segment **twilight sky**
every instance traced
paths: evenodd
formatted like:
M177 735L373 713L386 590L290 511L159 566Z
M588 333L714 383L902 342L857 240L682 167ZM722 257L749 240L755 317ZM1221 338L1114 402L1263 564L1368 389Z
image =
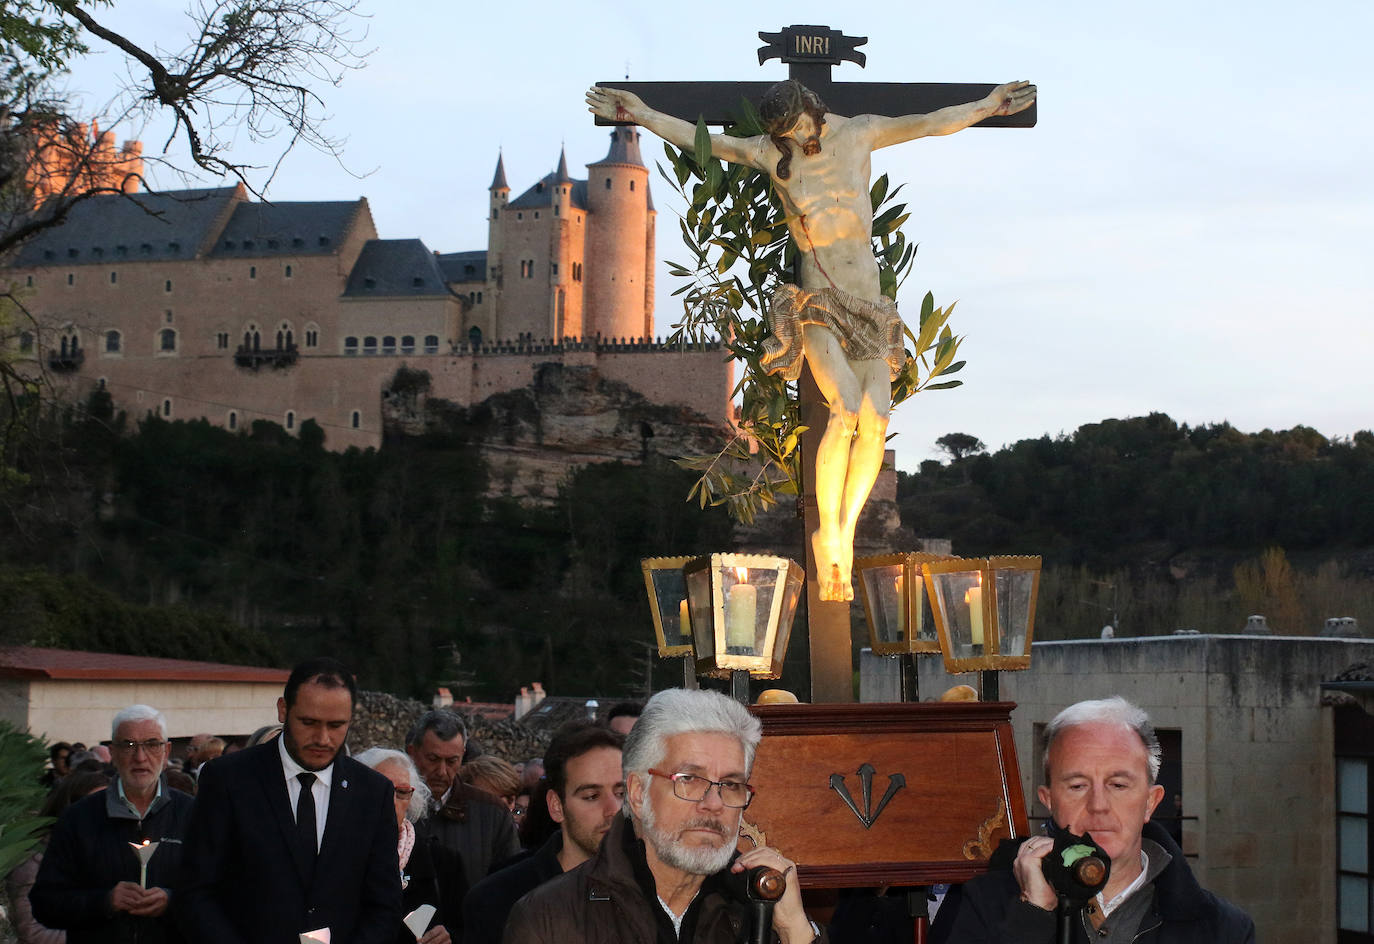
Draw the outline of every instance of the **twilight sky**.
M418 237L440 252L485 248L487 186L501 149L514 197L554 167L564 144L574 177L607 152L608 129L595 127L581 100L589 83L611 80L782 79L785 64L756 65L757 31L810 22L867 37L868 68L840 65L836 80L988 82L1027 78L1040 86L1039 124L1034 130L972 130L890 148L875 155L874 174L888 172L913 213L904 230L921 248L898 303L913 318L927 289L940 305L958 299L953 329L965 337L963 387L918 395L894 415L898 467L913 470L943 432L970 432L993 448L1022 439L1070 432L1083 423L1160 411L1191 425L1226 420L1247 431L1307 424L1332 437L1372 427L1372 293L1365 258L1374 246L1374 133L1361 69L1374 28L1374 3L1330 0L1302 8L1265 0L1211 4L1165 0L1144 6L1062 0L1053 4L834 2L653 4L364 0L371 58L336 89L325 89L332 135L349 138L343 165L304 149L289 156L267 194L277 200L368 199L382 237ZM180 46L182 1L137 0L108 11L109 24L144 44ZM113 55L85 60L71 81L94 110L112 94ZM675 205L663 180L653 172L661 257L680 258ZM674 282L660 266L656 318L662 334L681 315ZM145 141L145 156L160 152L166 129L127 125L115 133ZM641 142L646 161L662 160L662 145L647 132ZM160 187L186 185L154 169Z

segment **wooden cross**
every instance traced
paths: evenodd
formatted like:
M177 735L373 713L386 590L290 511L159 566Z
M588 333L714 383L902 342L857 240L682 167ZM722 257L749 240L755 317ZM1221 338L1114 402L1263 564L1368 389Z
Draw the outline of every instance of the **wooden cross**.
M856 48L868 42L866 37L851 37L825 26L792 25L776 33L758 33L765 45L758 50L759 65L774 57L789 64L789 78L797 80L817 94L835 115L873 114L892 117L929 113L944 107L976 101L987 96L997 84L833 82L830 70L845 60L864 66L867 57ZM827 425L829 409L806 366L800 382L801 423L810 429L802 436L807 598L812 703L853 702L850 603L821 601L810 537L819 525L814 486L816 446ZM699 118L711 125L733 124L741 97L757 103L773 82L753 81L632 82L612 80L597 84L635 93L650 107L694 124ZM1014 115L990 117L973 126L1027 128L1036 125L1036 105ZM616 124L598 117L597 124Z

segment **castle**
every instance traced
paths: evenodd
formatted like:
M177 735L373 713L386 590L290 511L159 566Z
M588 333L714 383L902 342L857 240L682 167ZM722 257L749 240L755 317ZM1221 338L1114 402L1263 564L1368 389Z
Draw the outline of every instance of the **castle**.
M490 189L488 247L481 251L434 253L419 239L378 239L367 200L257 203L239 186L157 193L101 194L74 205L65 224L39 232L6 261L4 277L28 313L5 330L11 354L46 366L61 396L77 401L97 387L109 391L117 409L175 419L201 418L235 431L265 418L294 433L307 418L324 427L328 448L379 446L383 432L382 402L390 381L402 365L430 373L429 395L465 407L532 384L542 364L587 370L655 404L677 406L724 427L731 412L732 368L717 344L671 347L653 339L654 206L635 128L617 127L605 158L588 166L588 179L572 179L563 153L555 170L512 200L500 157ZM127 143L120 155L135 158L137 149Z

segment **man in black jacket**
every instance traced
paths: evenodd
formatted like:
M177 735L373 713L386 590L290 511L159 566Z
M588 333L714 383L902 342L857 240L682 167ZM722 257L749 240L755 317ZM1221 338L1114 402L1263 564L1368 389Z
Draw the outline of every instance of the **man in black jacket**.
M551 740L544 758L547 782L546 804L550 817L561 827L537 850L482 880L466 896L463 907L464 944L500 944L511 908L523 896L545 882L581 864L595 854L623 804L625 789L622 767L623 735L593 723L575 722L561 727Z
M283 728L280 738L215 761L202 770L193 819L188 829L177 911L185 936L199 944L298 944L302 933L327 929L334 944L393 944L402 913L394 787L390 780L341 753L354 709L356 685L350 672L335 660L321 657L295 666L277 708Z
M167 786L162 777L168 754L165 717L154 708L138 704L119 711L112 723L112 758L118 777L109 788L79 800L64 813L54 830L30 896L34 917L49 928L66 929L69 944L88 942L177 942L181 939L169 917L170 889L176 882L181 862L181 841L190 818L193 798ZM151 850L145 880L135 846L146 842Z
M1075 942L1159 944L1253 944L1255 937L1252 919L1235 906L1201 888L1168 833L1149 820L1165 792L1156 782L1161 758L1160 744L1145 712L1120 697L1078 703L1062 711L1045 729L1045 784L1038 788L1038 798L1051 814L1055 826L1080 836L1088 833L1112 861L1107 887L1071 917ZM933 944L1050 944L1055 941L1057 896L1042 868L1055 843L1050 836L1040 836L1021 841L1006 841L991 860L992 871L952 891L942 905L931 933Z

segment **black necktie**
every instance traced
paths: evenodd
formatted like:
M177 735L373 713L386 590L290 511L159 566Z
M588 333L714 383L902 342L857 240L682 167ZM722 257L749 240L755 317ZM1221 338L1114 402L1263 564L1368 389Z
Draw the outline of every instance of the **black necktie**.
M312 787L317 778L314 773L306 772L296 775L301 787L296 808L296 824L298 836L303 848L312 860L317 853L317 839L316 810Z

